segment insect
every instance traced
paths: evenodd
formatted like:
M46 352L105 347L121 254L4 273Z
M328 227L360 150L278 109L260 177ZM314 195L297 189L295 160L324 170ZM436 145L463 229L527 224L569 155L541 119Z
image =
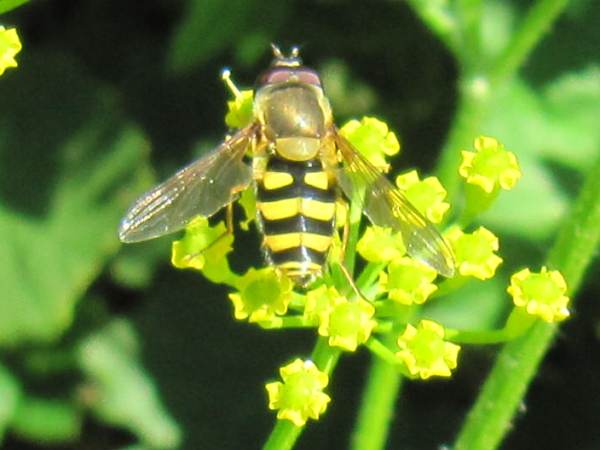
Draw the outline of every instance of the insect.
M320 275L325 264L335 231L336 201L342 197L351 202L359 202L364 213L372 223L401 233L409 255L425 263L447 278L454 275L454 264L452 251L433 225L416 210L406 197L340 134L334 123L331 108L316 71L303 65L297 47L286 56L273 44L274 59L269 68L258 77L253 106L254 122L229 137L211 152L182 169L173 176L140 197L127 212L120 225L119 236L123 242L136 242L154 238L183 229L197 215L208 217L235 201L241 192L253 186L256 192L257 204L257 225L263 236L263 248L267 261L291 279L296 286L305 286ZM251 165L244 161L244 155L251 155Z

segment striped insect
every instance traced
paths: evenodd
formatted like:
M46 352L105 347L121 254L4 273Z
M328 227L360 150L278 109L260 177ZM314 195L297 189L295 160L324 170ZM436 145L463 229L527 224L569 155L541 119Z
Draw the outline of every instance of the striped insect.
M454 275L454 262L451 250L432 224L417 211L400 191L396 188L340 134L334 123L330 104L324 93L319 76L315 71L303 65L296 47L288 57L273 45L274 59L270 67L259 77L253 105L253 122L230 137L210 153L177 172L174 176L140 197L129 210L120 225L119 236L123 242L135 242L154 238L183 229L197 215L209 217L236 200L241 192L252 186L256 189L258 226L263 235L263 248L267 261L287 276L298 286L306 286L322 273L335 233L336 201L342 198L350 202L357 202L372 223L401 233L409 255L425 263L447 278ZM245 154L251 157L251 165L244 161Z

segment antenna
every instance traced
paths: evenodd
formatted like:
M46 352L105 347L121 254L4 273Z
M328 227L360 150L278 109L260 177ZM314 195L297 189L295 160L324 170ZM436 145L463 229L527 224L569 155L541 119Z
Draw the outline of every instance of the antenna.
M293 46L290 50L290 52L286 57L281 50L277 44L271 43L271 47L273 54L274 58L272 62L272 66L294 67L302 66L302 60L300 56L300 48L297 46Z

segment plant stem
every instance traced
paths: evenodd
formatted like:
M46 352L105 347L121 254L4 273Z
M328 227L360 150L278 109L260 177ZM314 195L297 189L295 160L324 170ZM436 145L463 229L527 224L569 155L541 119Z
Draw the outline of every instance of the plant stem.
M540 321L533 326L521 337L507 344L501 352L475 404L469 413L455 444L454 450L492 450L498 447L504 436L510 429L510 422L522 401L528 386L537 372L539 364L552 342L558 326ZM600 158L588 175L572 213L562 227L547 260L548 265L561 271L567 282L571 297L577 292L586 270L593 258L600 239Z
M263 447L263 450L291 450L305 426L299 427L287 420L277 420L275 425L267 441ZM331 376L342 351L328 346L327 339L323 337L319 337L312 353L311 358L318 368Z
M426 0L407 0L407 2L413 10L421 19L438 37L448 48L458 56L460 49L460 38L458 33L456 20L447 7L438 1Z
M369 376L361 404L350 446L350 450L380 450L385 448L389 429L394 412L394 408L402 385L402 377L397 367L376 356L373 361L369 372ZM386 335L387 343L393 343L397 335L393 332Z
M448 200L452 203L458 196L460 185L460 180L458 169L461 159L461 150L470 148L474 139L479 133L481 124L488 108L489 98L489 92L484 78L479 79L475 78L470 80L459 83L461 97L453 124L441 153L436 172L438 177L448 193ZM477 88L480 83L483 89Z
M493 97L493 93L514 75L532 50L559 15L567 4L567 0L540 0L531 8L523 22L501 55L491 66L487 72L479 72L480 67L476 64L471 64L463 58L460 62L461 72L459 79L460 98L456 116L441 154L437 168L437 174L448 193L449 201L455 200L458 192L460 178L457 170L460 163L460 149L470 148L473 139L480 133L480 127L490 106ZM477 29L475 25L471 25L472 32ZM468 4L471 0L462 0Z
M460 35L461 39L461 58L463 66L468 67L468 71L476 71L483 63L481 55L481 28L482 0L458 0L456 3L457 17L459 23L458 27L461 31Z
M492 84L495 85L508 79L520 68L532 50L543 37L548 30L567 5L568 0L540 0L534 4L520 26L518 31L513 35L504 52L500 56L492 67L489 74Z

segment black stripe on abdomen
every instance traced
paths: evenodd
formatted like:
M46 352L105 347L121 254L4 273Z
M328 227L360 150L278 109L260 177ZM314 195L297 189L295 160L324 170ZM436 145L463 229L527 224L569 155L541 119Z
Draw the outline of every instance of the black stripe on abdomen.
M304 232L317 234L327 236L332 236L334 231L334 220L324 221L300 215L294 215L296 216L278 220L267 220L263 219L262 223L263 227L263 233L266 235L273 235L297 232Z
M326 253L319 252L302 246L289 249L279 252L270 252L270 260L276 265L281 265L288 262L310 262L318 264L320 266L324 265L327 257Z

